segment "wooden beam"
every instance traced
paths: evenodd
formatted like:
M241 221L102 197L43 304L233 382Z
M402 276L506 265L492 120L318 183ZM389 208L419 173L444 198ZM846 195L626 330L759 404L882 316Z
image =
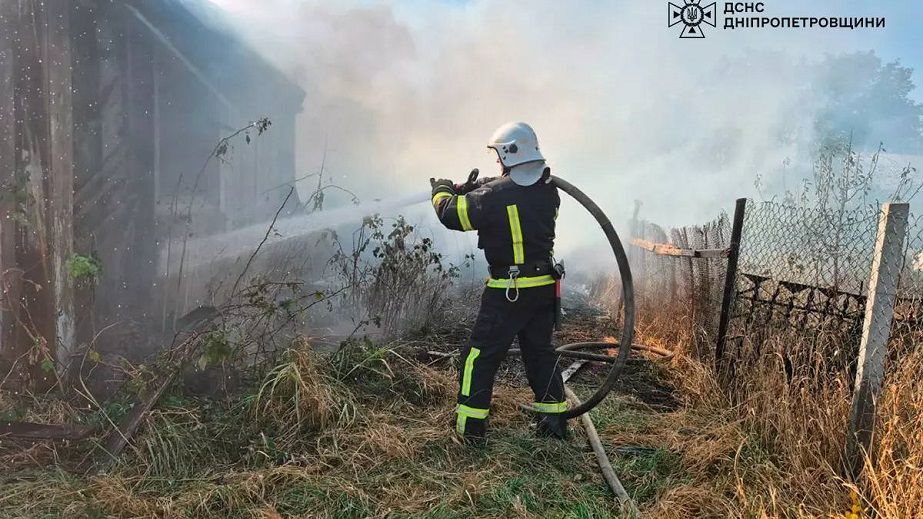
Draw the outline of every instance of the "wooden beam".
M73 286L66 266L73 254L73 208L74 174L73 154L74 150L72 68L70 33L70 2L50 1L45 6L44 60L49 128L49 155L46 206L46 219L50 269L54 295L55 343L50 346L55 357L59 374L63 373L72 360L76 345L75 336L76 321L74 310Z
M726 343L726 336L729 324L736 283L739 254L746 208L746 198L741 198L736 200L732 226L731 240L723 290L721 310L717 335L716 352L716 361L720 361L723 356Z
M16 86L16 160L14 189L27 203L18 203L14 210L16 215L16 263L13 269L21 279L13 284L18 286L19 297L8 301L17 305L16 341L18 349L24 349L27 354L19 364L25 363L27 379L34 389L48 389L58 380L47 362L54 359L56 348L56 314L49 232L52 226L51 217L49 213L53 176L51 155L48 87L46 78L50 67L45 32L55 29L45 24L47 3L40 0L19 0L18 5L20 14L14 75Z
M727 258L730 252L730 248L718 249L686 249L680 248L672 244L666 244L656 243L638 238L631 239L631 244L639 248L661 255L679 257L706 258Z
M5 191L14 187L16 164L16 139L17 127L15 119L15 75L18 32L18 5L14 2L0 2L0 185ZM12 217L16 206L11 196L0 197L0 386L14 368L19 354L15 339L17 303L19 299L16 257L16 220ZM18 384L20 376L15 375L7 383Z
M16 440L34 441L51 440L81 440L86 438L95 432L96 428L80 425L72 425L40 424L28 422L6 422L0 424L0 439L4 440L8 438Z

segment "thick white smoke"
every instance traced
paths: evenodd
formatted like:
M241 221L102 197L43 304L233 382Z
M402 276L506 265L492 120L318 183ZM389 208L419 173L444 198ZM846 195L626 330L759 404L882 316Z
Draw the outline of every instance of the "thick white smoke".
M641 215L665 224L699 223L733 207L734 198L754 195L753 183L757 172L778 181L787 157L796 163L813 137L813 117L825 94L810 89L810 61L821 53L862 48L853 35L807 32L733 34L713 28L704 40L679 40L677 31L666 28L666 2L587 2L478 0L473 2L261 0L214 0L228 13L243 36L307 90L306 109L300 121L298 165L304 173L316 170L326 147L328 171L338 176L336 181L368 199L428 188L429 176L462 179L473 166L493 175L497 167L483 145L494 128L507 120L524 120L534 125L554 171L586 189L618 224L629 217L635 199L645 202ZM559 248L572 248L597 239L590 223L567 205L560 225L577 232L560 232Z

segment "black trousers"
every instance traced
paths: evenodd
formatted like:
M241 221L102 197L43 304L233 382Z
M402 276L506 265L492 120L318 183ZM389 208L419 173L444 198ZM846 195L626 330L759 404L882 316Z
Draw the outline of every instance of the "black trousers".
M504 289L486 288L482 294L480 310L468 344L463 347L460 356L458 402L455 429L459 435L481 436L485 433L496 372L514 339L518 337L528 381L533 391L536 405L547 413L563 412L566 408L564 387L558 362L559 358L554 351L551 343L554 321L554 285L519 289L519 299L515 302L508 301Z

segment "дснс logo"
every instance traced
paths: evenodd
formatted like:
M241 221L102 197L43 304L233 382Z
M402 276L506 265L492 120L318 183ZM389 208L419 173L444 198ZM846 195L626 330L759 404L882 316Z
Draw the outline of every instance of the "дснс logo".
M677 24L682 23L683 27L679 38L704 38L704 34L702 30L699 26L703 22L714 27L716 26L716 3L712 3L704 7L700 5L701 0L684 0L684 5L680 6L670 2L668 16L668 26L672 27Z

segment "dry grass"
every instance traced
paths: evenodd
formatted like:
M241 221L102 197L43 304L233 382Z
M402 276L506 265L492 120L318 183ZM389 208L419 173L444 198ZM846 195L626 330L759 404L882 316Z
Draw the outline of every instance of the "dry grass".
M732 379L718 380L709 357L699 361L684 323L661 326L651 316L639 325L640 342L667 343L689 355L677 357L668 372L685 406L679 411L655 416L639 430L616 425L605 430L606 440L616 445L643 445L678 453L688 480L664 490L645 512L652 517L847 517L854 504L863 510L858 515L891 518L915 517L923 508L923 360L923 348L902 353L900 361L892 363L881 400L875 446L876 457L870 461L865 477L856 485L844 479L843 458L852 379L842 360L823 356L822 340L809 342L786 333L770 338L763 346L764 353L738 366Z
M692 307L665 302L642 290L638 298L638 342L664 347L679 353L667 372L684 404L678 412L650 416L640 427L625 427L634 417L623 414L614 418L615 424L602 432L613 445L639 445L677 453L688 479L661 491L656 502L644 511L652 517L847 517L854 507L862 509L859 515L892 518L916 517L923 511L923 349L894 352L880 404L875 451L864 478L857 485L844 480L843 457L852 382L848 361L856 356L855 346L836 331L813 330L814 336L804 330L760 329L761 350L755 351L748 342L732 376L717 376L714 369L714 342L692 316ZM602 301L618 301L616 284L611 278L598 283ZM609 307L614 316L620 310Z
M300 340L250 393L233 402L199 401L170 394L148 418L132 449L110 474L80 478L56 469L34 470L35 466L57 461L62 452L45 446L0 450L0 464L7 468L0 496L0 517L218 517L269 518L299 516L340 518L569 517L580 518L613 517L618 512L579 436L566 444L534 439L528 432L528 420L516 407L529 398L522 385L498 384L492 416L492 440L484 450L457 445L449 432L457 377L445 360L435 367L419 360L419 351L433 348L424 341L378 345L363 341L348 344L331 358L321 358ZM840 477L849 392L848 374L826 365L788 336L766 346L767 353L737 370L733 384L719 381L708 360L698 360L686 325L648 320L641 325L640 341L687 352L656 372L673 387L681 406L661 413L628 396L612 395L593 414L605 442L620 449L611 453L618 474L647 517L843 517L852 505L851 493L856 490L866 513L888 518L912 517L923 508L923 347L906 353L891 367L880 407L876 457L861 484L854 487ZM85 421L97 419L58 400L31 397L21 410L22 398L0 393L1 410L39 421ZM599 336L611 332L604 323L587 322L568 330L569 338ZM802 359L788 369L778 352L784 345L791 359Z
M918 345L915 349L909 352L897 362L892 362L880 402L877 429L877 458L870 463L862 498L874 508L879 517L896 518L917 516L923 509L923 346Z
M522 387L498 386L491 442L482 450L456 444L451 429L456 379L447 362L438 368L418 362L399 343L382 348L365 345L347 354L367 360L358 371L342 370L337 357L326 359L315 355L305 343L299 341L251 392L228 404L168 395L151 415L121 462L109 474L80 477L55 469L9 471L0 482L0 517L26 518L41 517L217 517L250 518L299 517L342 518L391 517L449 518L462 517L555 517L600 518L613 516L615 503L595 474L595 468L579 437L568 444L536 439L528 432L528 420L516 407L529 399Z
M295 445L301 437L312 435L326 429L335 423L346 426L355 418L355 404L348 393L341 390L335 380L318 368L316 360L306 341L297 340L293 348L287 352L283 361L270 371L256 393L250 409L254 422L263 430L272 430L276 439L283 445Z

